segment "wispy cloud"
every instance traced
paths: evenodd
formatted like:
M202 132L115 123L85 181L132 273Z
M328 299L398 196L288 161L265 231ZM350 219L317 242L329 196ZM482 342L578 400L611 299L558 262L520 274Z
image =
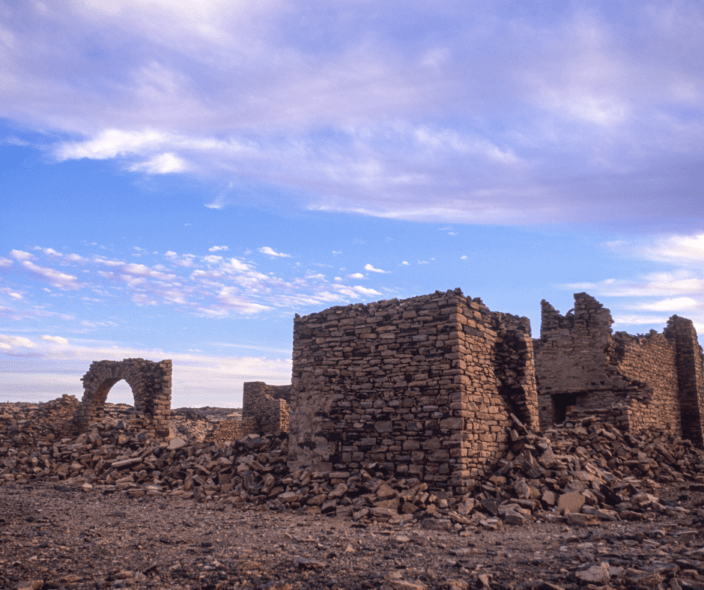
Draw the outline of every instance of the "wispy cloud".
M365 270L369 272L379 273L383 274L387 274L391 271L388 271L376 268L372 265L368 263L364 267Z
M704 324L704 268L701 263L704 259L701 248L704 244L704 234L676 235L606 243L607 248L630 257L658 262L667 269L628 278L611 278L596 282L573 283L562 287L574 291L587 291L591 294L611 298L617 308L614 317L615 321L625 324L644 325L661 325L666 314L681 314L692 319L700 331ZM634 315L633 311L646 312Z
M49 267L40 266L28 260L24 260L21 265L37 276L47 281L54 287L64 290L75 290L80 289L82 285L78 280L76 276L65 273Z
M261 187L279 186L281 197L313 210L354 212L381 217L461 223L527 223L585 219L701 217L703 66L683 56L702 55L704 44L699 30L704 10L697 0L629 6L567 4L548 11L527 11L513 3L407 3L401 24L397 8L389 4L370 11L365 3L350 3L322 11L296 0L282 10L278 1L232 3L204 0L195 7L181 3L117 1L54 5L16 2L3 22L3 39L12 49L3 54L3 82L0 92L0 116L29 129L52 132L43 138L58 161L78 159L116 160L134 174L187 174L227 184L234 178ZM216 210L227 204L227 190L203 201Z
M50 248L34 249L35 255L13 250L13 256L22 260L20 267L61 291L79 291L83 301L102 306L129 301L138 306L170 306L192 315L210 317L249 316L277 310L280 314L308 307L346 303L383 294L374 288L348 284L344 278L336 277L330 280L319 271L320 264L311 263L308 271L294 270L288 277L272 272L262 272L252 260L220 256L228 247L216 245L205 257L168 250L163 254L140 252L143 262L131 262L118 258L107 258L98 254L91 256L62 253ZM51 313L42 307L31 304L34 298L30 289L23 295L9 288L3 288L8 301L5 313L24 317ZM264 246L258 250L273 259L291 257ZM13 310L9 302L28 298L23 310ZM346 277L352 280L365 279L360 272ZM22 277L14 270L16 279Z
M277 252L270 247L266 246L258 249L259 252L265 254L269 256L276 257L290 258L291 256L292 255L288 254Z

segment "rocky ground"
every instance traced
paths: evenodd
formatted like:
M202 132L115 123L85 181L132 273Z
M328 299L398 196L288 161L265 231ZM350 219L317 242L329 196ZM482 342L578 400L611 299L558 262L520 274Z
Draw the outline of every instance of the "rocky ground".
M523 430L518 422L511 434L514 444L492 475L475 483L472 493L457 498L413 480L399 480L371 465L359 472L290 473L286 466L287 435L252 436L222 446L207 442L206 412L182 409L170 441L157 442L130 420L129 408L109 408L105 420L80 436L62 436L59 419L69 414L72 401L63 399L44 405L0 404L0 588L305 588L385 588L414 590L424 588L635 588L704 588L704 452L685 441L654 435L630 436L588 418L536 435ZM215 419L233 411L210 412Z

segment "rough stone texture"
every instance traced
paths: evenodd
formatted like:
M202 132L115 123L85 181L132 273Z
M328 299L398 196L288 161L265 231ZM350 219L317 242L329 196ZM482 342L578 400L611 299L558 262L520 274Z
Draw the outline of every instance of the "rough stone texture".
M281 431L287 432L289 428L289 408L292 386L290 385L277 386L258 381L256 382L245 382L243 386L243 409L242 416L243 420L251 419L254 423L258 433L265 433Z
M703 438L704 386L703 356L692 321L676 316L671 317L663 334L653 331L643 336L633 336L620 331L612 335L610 312L591 296L581 293L575 295L575 309L562 316L547 301L542 302L541 338L534 341L541 422L542 429L566 419L592 414L629 432L658 428L689 439L701 446Z
M169 437L169 431L171 400L171 384L172 364L170 360L163 360L158 363L142 359L125 359L121 361L96 361L92 363L89 370L82 378L84 390L83 398L74 415L74 423L81 430L86 430L91 423L101 421L104 416L104 405L108 394L113 385L123 379L129 384L134 395L135 418L143 421L146 430L151 431L158 437Z
M238 420L222 420L216 427L211 436L212 441L221 442L238 440L249 434L263 434L289 431L289 408L292 385L276 386L257 381L258 382L244 382L243 387L243 403L242 418Z
M415 477L435 487L462 493L502 455L509 443L512 412L530 428L538 428L537 392L529 320L488 310L479 299L469 299L458 289L399 301L395 300L333 308L294 320L294 337L289 468L306 468L323 471L349 471L374 463L399 477Z
M253 434L257 433L256 422L250 418L246 419L225 420L220 421L215 428L208 439L220 443L238 440L249 434Z

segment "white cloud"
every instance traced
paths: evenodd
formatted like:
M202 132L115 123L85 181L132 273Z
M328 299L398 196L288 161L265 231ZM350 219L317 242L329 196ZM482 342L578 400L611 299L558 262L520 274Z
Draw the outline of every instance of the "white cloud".
M700 265L704 262L704 233L690 235L675 235L660 239L652 243L645 243L630 245L624 242L611 242L606 245L616 251L623 250L633 253L639 257L651 260L668 262L680 265L687 265L691 264Z
M0 268L6 268L10 267L13 263L13 261L9 259L2 257L0 257Z
M387 271L373 267L371 264L366 264L364 267L365 270L369 272L380 273L386 274L390 272L391 271Z
M613 317L615 324L634 325L651 325L660 327L667 323L667 317L663 316L654 316L631 314L617 314Z
M23 298L23 297L20 293L14 292L8 292L8 295L13 298L18 300L22 300Z
M465 255L464 255L459 258L462 260L466 260L469 258Z
M359 280L361 279L365 279L365 275L361 273L355 273L347 275L348 278Z
M66 345L68 344L68 340L66 338L58 336L57 336L44 335L40 337L41 340L61 345Z
M169 152L155 156L144 162L134 164L128 168L132 171L145 172L149 174L159 174L180 173L188 171L190 167L186 161L175 154Z
M273 257L284 257L288 258L291 257L291 254L279 253L272 249L271 247L266 246L258 249L259 252Z
M674 298L666 299L651 303L642 303L634 305L632 309L637 309L647 311L655 311L676 312L690 310L696 308L703 304L690 297L678 297Z
M383 294L382 293L374 289L368 288L366 288L362 286L354 286L353 289L356 292L366 296L380 296Z
M45 279L54 287L64 290L75 290L79 289L83 286L78 280L76 276L61 272L51 268L39 266L28 260L26 260L21 264L33 273Z
M216 252L223 251L227 251L230 249L226 246L214 246L208 249L209 252Z
M26 337L6 335L0 334L0 344L4 350L12 350L18 348L28 349L32 349L36 347L35 343Z
M252 314L261 312L272 308L268 306L253 302L245 297L242 297L235 288L228 288L226 287L221 290L217 297L220 303L224 305L225 307L234 309L238 312L246 314Z
M34 259L33 255L27 252L19 250L12 249L10 253L16 260L21 261L25 261Z

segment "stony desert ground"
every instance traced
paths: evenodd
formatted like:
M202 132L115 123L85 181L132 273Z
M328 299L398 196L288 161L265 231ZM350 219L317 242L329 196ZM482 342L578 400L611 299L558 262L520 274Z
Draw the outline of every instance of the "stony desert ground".
M704 453L685 441L653 435L629 436L589 420L566 424L539 435L513 430L514 445L493 474L475 483L472 493L454 498L414 480L399 480L370 466L358 473L289 473L285 463L287 435L252 436L225 445L207 441L215 422L233 412L228 409L174 410L170 441L153 441L130 422L130 407L109 405L105 421L83 435L60 435L61 399L47 404L0 404L0 589L98 588L215 589L236 588L382 588L399 589L444 588L619 588L704 588Z

